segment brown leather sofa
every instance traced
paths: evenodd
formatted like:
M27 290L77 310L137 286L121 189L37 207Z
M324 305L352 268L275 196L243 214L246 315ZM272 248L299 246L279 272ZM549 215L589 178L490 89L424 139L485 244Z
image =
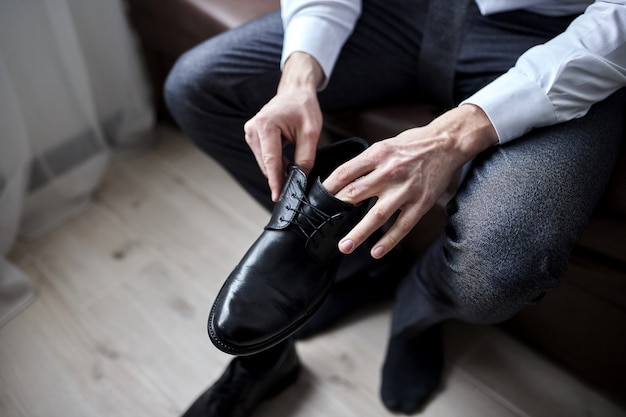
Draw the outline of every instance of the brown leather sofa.
M626 398L626 152L623 151L613 180L574 253L559 289L548 293L541 302L524 310L506 323L502 327L591 383L620 398ZM163 104L162 85L170 68L180 54L201 41L265 13L278 9L280 0L127 0L129 15L141 42L148 70L153 84L159 119L171 121ZM440 111L435 106L419 103L393 103L383 107L362 109L347 113L325 115L326 134L340 137L359 136L371 141L391 136L407 128L428 123ZM435 237L444 221L442 206L437 205L406 240L418 251Z

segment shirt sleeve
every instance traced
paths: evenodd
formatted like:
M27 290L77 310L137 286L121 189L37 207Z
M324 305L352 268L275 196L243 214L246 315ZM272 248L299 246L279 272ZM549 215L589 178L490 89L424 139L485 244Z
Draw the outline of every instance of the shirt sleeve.
M284 29L284 41L281 60L281 70L289 56L294 52L306 52L317 60L325 74L325 80L323 85L319 87L320 91L326 86L342 47L353 30L361 11L361 0L281 0L281 12Z
M566 31L548 42L530 49L520 57L513 68L463 102L474 104L482 108L490 119L498 135L501 144L517 138L534 128L551 125L584 116L592 105L604 99L622 87L626 86L626 1L596 1L580 16L573 21Z

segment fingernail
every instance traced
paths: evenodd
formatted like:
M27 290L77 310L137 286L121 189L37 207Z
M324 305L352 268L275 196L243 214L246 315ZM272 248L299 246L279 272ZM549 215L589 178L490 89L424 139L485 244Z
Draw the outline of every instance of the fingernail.
M384 254L385 252L385 248L382 246L376 246L371 252L373 257L377 259L381 258Z
M345 254L348 254L352 252L355 246L354 242L352 240L346 239L348 240L344 240L339 243L339 250Z

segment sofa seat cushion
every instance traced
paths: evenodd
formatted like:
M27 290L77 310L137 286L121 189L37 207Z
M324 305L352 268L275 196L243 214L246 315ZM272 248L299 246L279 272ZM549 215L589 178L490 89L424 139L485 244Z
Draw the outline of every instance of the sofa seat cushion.
M344 136L353 135L361 137L371 143L375 141L394 136L407 129L428 124L440 113L440 109L436 106L418 103L393 103L395 104L382 105L340 113L333 113L325 115L325 127L331 131Z

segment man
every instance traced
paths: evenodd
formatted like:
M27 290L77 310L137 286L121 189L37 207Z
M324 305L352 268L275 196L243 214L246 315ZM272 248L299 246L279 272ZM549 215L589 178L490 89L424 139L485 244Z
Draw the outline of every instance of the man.
M420 410L439 383L442 359L438 323L451 318L484 325L504 321L557 285L569 256L611 174L623 134L626 75L626 1L512 1L283 0L281 14L271 14L205 42L181 57L165 85L168 105L184 132L202 149L221 163L251 195L268 208L278 199L285 177L284 145L293 144L293 159L306 173L313 169L323 113L345 110L389 100L433 100L449 109L427 126L410 129L392 138L385 138L334 171L322 185L337 198L355 204L374 196L378 199L363 219L337 244L348 265L376 265L383 282L398 282L392 325L382 376L381 397L387 409L410 414ZM224 375L191 406L186 415L249 416L257 402L278 392L294 380L298 366L291 340L257 355L234 359ZM442 236L400 277L399 260L387 261L396 246L443 193L456 172L461 168L466 175L447 209L448 223ZM311 325L333 322L344 310L326 305ZM346 268L346 282L359 282L363 270ZM377 232L396 212L398 217L384 234Z

